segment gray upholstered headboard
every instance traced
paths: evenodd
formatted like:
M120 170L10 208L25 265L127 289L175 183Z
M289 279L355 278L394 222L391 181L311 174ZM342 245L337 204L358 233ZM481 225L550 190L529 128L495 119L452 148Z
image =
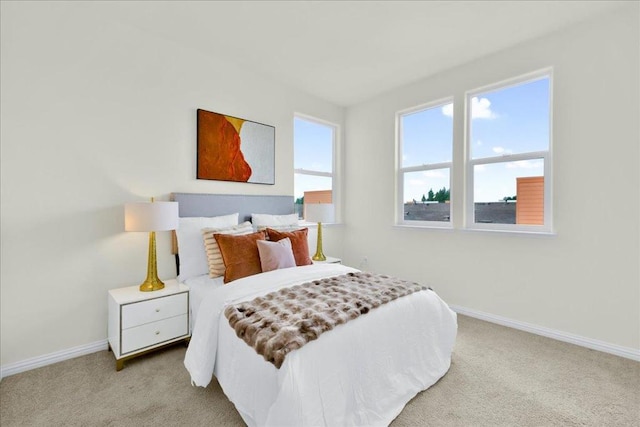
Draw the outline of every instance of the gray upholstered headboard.
M253 213L264 213L278 215L290 214L294 213L294 201L293 196L271 195L252 195L218 194L180 193L171 193L171 200L179 202L179 217L210 217L231 214L237 212L239 213L239 221L241 222L250 220Z
M294 213L294 201L293 196L269 195L245 195L223 194L183 193L171 193L170 200L179 202L179 217L211 217L239 213L239 222L250 221L252 213L262 213L278 215L290 214ZM172 253L176 255L176 268L179 275L179 258L176 234L172 232Z

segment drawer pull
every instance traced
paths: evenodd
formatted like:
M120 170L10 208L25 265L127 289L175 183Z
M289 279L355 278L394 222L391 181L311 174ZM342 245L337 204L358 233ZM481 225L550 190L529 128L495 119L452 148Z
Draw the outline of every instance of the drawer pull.
M156 331L155 334L155 335L159 335L160 333L160 331Z
M156 312L160 312L160 308L156 308L155 312L156 310Z

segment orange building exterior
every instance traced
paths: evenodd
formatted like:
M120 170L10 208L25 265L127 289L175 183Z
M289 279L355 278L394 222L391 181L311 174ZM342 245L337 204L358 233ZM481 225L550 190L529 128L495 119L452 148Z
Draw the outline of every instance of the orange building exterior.
M525 177L517 178L517 191L516 214L516 224L533 225L544 225L544 176L538 176L536 177Z

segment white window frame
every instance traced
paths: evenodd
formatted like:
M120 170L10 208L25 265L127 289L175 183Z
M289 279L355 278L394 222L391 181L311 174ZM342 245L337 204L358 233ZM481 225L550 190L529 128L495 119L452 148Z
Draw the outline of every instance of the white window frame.
M299 113L294 113L294 127L295 125L295 118L299 119L320 125L325 126L330 128L332 132L332 143L331 147L332 151L332 172L317 171L300 168L295 168L295 150L296 148L295 139L293 144L294 154L294 186L295 184L295 175L298 174L325 177L330 177L332 185L332 203L334 206L334 213L335 223L339 223L339 192L337 182L337 175L336 171L339 163L337 159L337 152L339 144L338 140L340 133L340 125L322 119ZM294 204L295 202L295 195L294 197Z
M547 68L465 92L465 203L465 228L471 230L511 231L516 232L553 233L552 214L553 210L552 201L552 147L553 111L553 77L552 68ZM514 154L505 154L484 158L472 159L471 140L471 99L476 96L539 80L545 78L549 78L549 150ZM544 225L507 224L491 223L475 223L474 185L474 167L480 165L511 162L536 159L543 159L544 163Z
M453 155L455 139L452 140L451 151L452 161L405 167L402 166L403 154L403 141L402 117L411 114L421 111L439 107L449 104L453 104L454 100L453 96L426 103L396 112L396 185L396 224L403 226L421 227L444 228L453 228L453 219L454 215L453 202L454 195L453 180L454 166ZM404 220L404 174L411 172L417 172L441 169L449 168L449 188L450 194L449 213L450 211L449 221L431 221L409 220ZM455 133L452 123L452 135Z

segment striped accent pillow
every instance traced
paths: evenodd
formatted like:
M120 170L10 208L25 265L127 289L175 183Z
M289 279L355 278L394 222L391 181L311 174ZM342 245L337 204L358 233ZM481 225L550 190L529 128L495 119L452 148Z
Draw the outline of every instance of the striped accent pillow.
M209 269L209 274L211 278L223 276L225 272L225 265L217 242L213 234L219 234L242 235L253 233L253 228L250 222L246 220L246 222L231 227L219 228L204 228L202 231Z

